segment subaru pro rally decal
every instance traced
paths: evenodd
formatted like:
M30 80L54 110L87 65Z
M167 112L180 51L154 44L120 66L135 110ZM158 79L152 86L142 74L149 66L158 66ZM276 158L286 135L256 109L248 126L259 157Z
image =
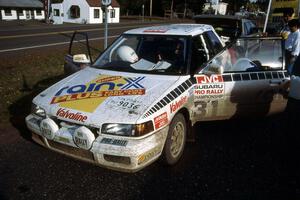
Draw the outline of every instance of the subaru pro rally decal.
M92 112L105 100L109 97L114 96L140 95L145 95L145 90L144 86L140 82L146 77L140 77L130 78L119 76L114 76L100 75L100 76L88 83L84 85L74 85L66 86L57 91L53 98L51 100L50 104L59 104L60 107L74 109L86 112Z
M199 75L197 76L196 77L197 83L194 87L194 90L195 100L212 99L220 99L224 97L225 93L225 84L222 75L209 75L211 76L203 75Z

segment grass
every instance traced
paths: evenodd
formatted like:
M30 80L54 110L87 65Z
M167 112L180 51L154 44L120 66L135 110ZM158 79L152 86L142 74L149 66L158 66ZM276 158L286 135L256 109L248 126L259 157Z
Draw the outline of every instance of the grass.
M0 107L0 124L4 125L10 123L13 118L21 118L21 121L30 112L31 102L35 95L53 84L63 78L64 69L64 57L67 53L69 47L65 46L50 47L52 48L30 50L30 51L8 53L0 55L1 76L0 81L0 92L1 96ZM99 55L99 51L92 50L92 57L94 58ZM102 45L100 42L98 45L92 45L93 49L101 49ZM81 47L75 45L75 52L80 52Z

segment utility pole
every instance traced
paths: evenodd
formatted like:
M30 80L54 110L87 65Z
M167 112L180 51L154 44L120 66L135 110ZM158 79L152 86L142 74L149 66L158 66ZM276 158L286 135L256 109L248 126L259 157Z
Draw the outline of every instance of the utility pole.
M152 16L152 0L150 0L150 12L149 13L151 18Z
M218 13L219 5L219 0L216 0L215 11L215 15L219 14Z
M186 0L185 0L184 7L184 18L186 18L187 5Z
M44 12L45 16L45 20L47 24L48 23L49 17L49 12L50 4L49 6L50 2L51 1L45 0L44 1L44 8L45 14Z
M270 12L272 1L273 0L269 0L268 8L266 16L264 25L263 32L264 34L266 32L267 24Z
M144 23L144 14L145 16L144 8L145 8L143 3L142 8L142 20Z
M105 31L104 38L104 49L108 48L107 47L108 33L108 12L107 14L108 10L108 6L111 4L111 0L102 0L101 4L102 2L102 4L105 8L105 29L104 33Z
M173 17L173 0L172 0L171 5L171 20Z

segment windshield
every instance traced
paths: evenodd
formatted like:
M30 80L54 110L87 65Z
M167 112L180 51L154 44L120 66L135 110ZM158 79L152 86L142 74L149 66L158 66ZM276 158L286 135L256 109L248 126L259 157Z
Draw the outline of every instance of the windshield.
M187 70L187 37L179 36L144 35L138 35L124 34L111 45L94 63L93 67L111 70L129 72L163 74L175 74L173 75L185 74Z

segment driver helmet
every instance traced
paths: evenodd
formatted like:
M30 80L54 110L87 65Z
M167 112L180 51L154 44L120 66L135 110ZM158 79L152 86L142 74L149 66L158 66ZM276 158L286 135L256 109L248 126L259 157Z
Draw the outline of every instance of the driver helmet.
M122 61L124 61L128 62L133 63L137 62L139 58L138 57L134 50L131 47L127 46L121 46L117 51L117 55L120 57Z

